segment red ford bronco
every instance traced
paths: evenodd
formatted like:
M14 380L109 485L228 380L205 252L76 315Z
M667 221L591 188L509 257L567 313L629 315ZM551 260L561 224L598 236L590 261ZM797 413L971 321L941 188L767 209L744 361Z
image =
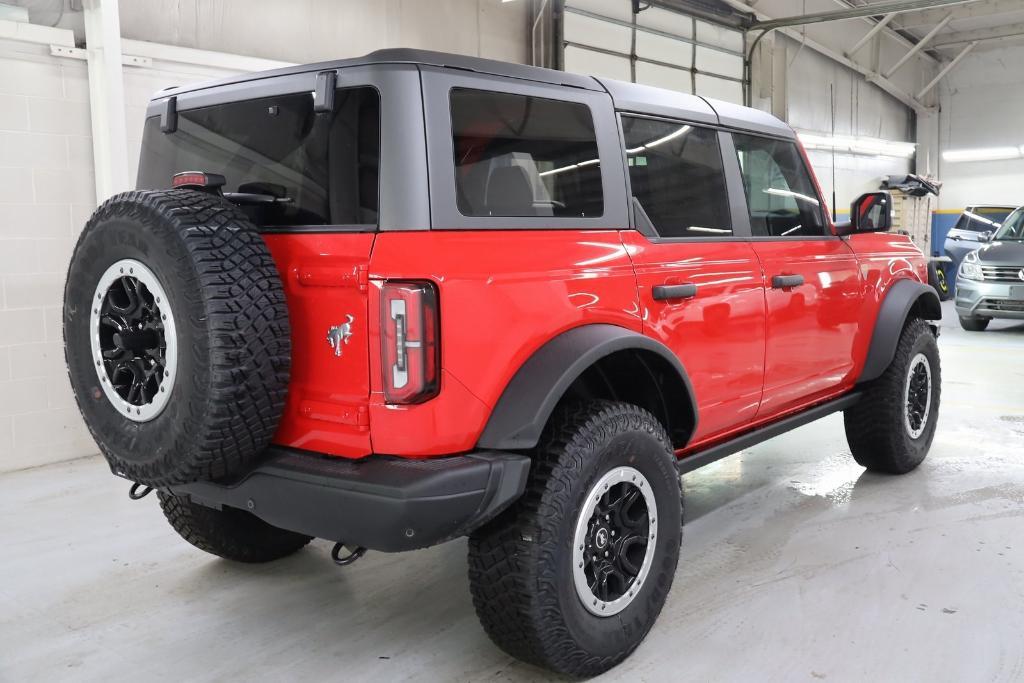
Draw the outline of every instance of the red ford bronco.
M262 563L294 553L315 537L335 541L334 560L347 565L366 550L406 551L469 535L469 584L486 633L505 651L528 662L578 676L601 673L627 657L654 624L674 578L681 540L680 474L835 411L843 411L852 457L871 470L903 474L923 462L935 431L941 392L935 321L941 313L922 255L905 236L891 234L887 195L865 194L852 205L852 224L834 225L792 129L761 111L644 86L459 56L389 49L362 58L291 68L161 91L148 108L136 191L113 196L93 213L74 251L66 285L64 317L67 364L82 415L115 474L131 480L136 498L155 488L170 525L194 546L227 559Z

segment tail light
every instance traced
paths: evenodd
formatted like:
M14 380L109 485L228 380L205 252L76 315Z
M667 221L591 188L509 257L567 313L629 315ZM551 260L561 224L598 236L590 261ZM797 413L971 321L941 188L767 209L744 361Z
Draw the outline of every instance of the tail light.
M383 385L385 398L388 403L407 404L422 402L436 395L439 390L439 347L438 343L439 315L436 289L430 282L389 282L384 283L381 294L381 333L383 368Z

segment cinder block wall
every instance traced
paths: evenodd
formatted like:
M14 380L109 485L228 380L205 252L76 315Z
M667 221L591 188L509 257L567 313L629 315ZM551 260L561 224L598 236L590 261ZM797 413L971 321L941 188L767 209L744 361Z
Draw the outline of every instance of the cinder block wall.
M0 472L55 462L98 452L77 410L67 378L62 347L62 298L69 258L81 230L96 205L87 68L85 61L50 56L48 46L0 41ZM152 93L168 85L220 78L237 71L159 62L148 68L125 68L125 91L129 170L135 176L146 106Z
M87 69L84 62L50 57L47 46L0 43L0 471L71 458L96 451L74 404L64 367L61 322L62 291L69 257L79 231L95 204Z

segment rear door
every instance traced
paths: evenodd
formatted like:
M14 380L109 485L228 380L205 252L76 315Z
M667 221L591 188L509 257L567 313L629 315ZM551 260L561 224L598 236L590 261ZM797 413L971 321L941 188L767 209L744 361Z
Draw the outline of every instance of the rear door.
M684 365L691 380L698 405L699 422L691 444L741 427L754 419L760 400L764 367L765 329L765 305L761 266L745 234L745 215L733 216L723 165L722 141L731 154L729 136L714 129L680 121L625 115L621 117L637 231L623 232L622 238L634 263L645 333L672 349Z
M853 346L858 326L861 297L861 279L858 260L844 240L833 235L822 202L802 154L794 141L737 133L732 136L743 183L752 234L752 245L764 273L767 310L767 336L763 394L757 418L776 416L839 391L851 383L854 366Z
M174 172L193 170L217 173L225 177L224 195L239 205L259 228L277 265L288 303L292 345L291 377L285 414L273 441L283 445L355 458L372 452L369 429L370 359L370 325L368 265L377 229L428 227L426 192L414 189L424 185L426 158L421 126L402 125L395 120L406 115L406 107L381 108L385 92L395 101L418 106L420 94L417 70L409 65L384 65L288 75L250 84L253 98L239 100L238 91L197 91L177 96L177 129L162 133L159 115L147 120L138 184L140 188L167 188ZM334 79L333 98L313 94ZM402 202L387 203L382 189L402 196ZM238 371L245 372L243 358Z

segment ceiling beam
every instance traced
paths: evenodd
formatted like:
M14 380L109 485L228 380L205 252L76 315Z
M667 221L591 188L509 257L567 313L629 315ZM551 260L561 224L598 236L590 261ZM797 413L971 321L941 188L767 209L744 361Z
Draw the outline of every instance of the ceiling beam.
M953 21L970 18L987 17L1014 12L1019 13L1022 9L1021 0L986 0L986 2L975 3L953 8ZM947 10L937 9L919 11L911 15L901 16L896 23L900 29L917 29L929 27L940 21L947 14Z
M967 31L953 32L944 35L933 44L933 48L937 49L957 46L972 42L989 41L1024 36L1024 23L1018 23L1003 26L993 27Z
M865 79L878 87L905 105L920 113L932 113L935 109L923 104L893 82L870 69L856 62L837 51L827 47L793 28L784 27L777 30L782 34L798 42L802 45L862 75ZM740 11L753 13L761 20L771 19L762 12L757 11L741 0L720 0L726 4Z
M884 33L892 39L905 47L910 48L914 46L917 41L909 39L906 35L896 30L893 26L888 25L895 15L891 14L887 14L881 19L876 20L874 16L862 17L861 21L873 29L878 23L885 22ZM832 0L833 3L841 7L852 7L857 6L849 0ZM930 60L937 63L938 59L927 51L920 53ZM847 55L854 54L857 50L852 50L846 53Z
M886 78L890 77L900 68L916 54L943 29L945 28L952 18L951 13L937 24L891 67L883 73Z
M926 94L944 77L958 65L960 61L970 53L978 43L973 42L966 45L963 50L938 73L934 79L930 82L915 95L918 100Z
M869 5L861 5L838 10L814 13L809 13L776 19L770 19L755 21L749 26L749 30L761 30L766 31L780 28L871 16L883 15L889 13L900 13L918 11L923 9L975 3L982 0L887 0Z
M895 13L888 13L872 27L850 50L846 52L847 57L851 57L855 54L871 40L876 35L883 30L896 15Z

